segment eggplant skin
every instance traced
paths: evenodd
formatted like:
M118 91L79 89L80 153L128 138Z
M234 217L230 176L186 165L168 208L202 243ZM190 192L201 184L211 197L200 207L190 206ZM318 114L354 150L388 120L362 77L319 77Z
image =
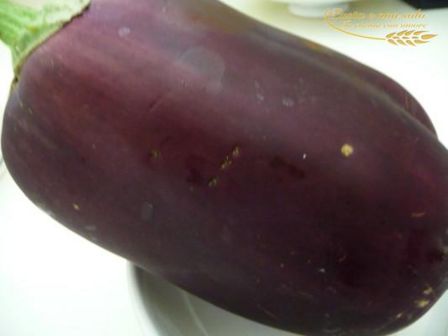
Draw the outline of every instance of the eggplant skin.
M383 335L405 327L425 313L446 290L448 275L448 156L420 105L400 86L384 76L337 53L258 23L213 0L93 0L91 7L32 53L25 63L6 110L2 143L5 160L13 177L29 198L68 228L161 277L218 306L264 324L306 335L369 336Z

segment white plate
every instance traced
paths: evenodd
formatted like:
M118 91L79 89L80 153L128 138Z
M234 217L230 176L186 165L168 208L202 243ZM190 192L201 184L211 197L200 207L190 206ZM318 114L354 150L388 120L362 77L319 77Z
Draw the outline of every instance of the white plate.
M312 18L321 18L325 16L327 10L337 8L343 11L348 10L350 2L357 1L359 0L271 0L269 1L288 3L289 5L289 10L292 14L305 17Z
M136 305L136 311L144 329L153 330L154 325L161 336L294 336L294 334L274 329L235 315L208 303L150 274L130 265L130 278L131 294ZM448 293L424 316L410 327L390 336L447 336L448 322L447 316L448 312Z

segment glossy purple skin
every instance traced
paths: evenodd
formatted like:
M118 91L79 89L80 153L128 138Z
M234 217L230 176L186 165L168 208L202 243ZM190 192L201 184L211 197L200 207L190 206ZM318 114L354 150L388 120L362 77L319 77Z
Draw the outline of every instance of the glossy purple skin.
M448 270L448 154L431 131L431 124L418 103L393 81L337 53L255 22L214 1L194 0L94 0L90 9L37 49L27 60L7 107L3 133L3 153L11 174L30 199L74 231L142 267L219 306L265 324L307 335L369 336L386 334L408 325L427 311L446 289Z

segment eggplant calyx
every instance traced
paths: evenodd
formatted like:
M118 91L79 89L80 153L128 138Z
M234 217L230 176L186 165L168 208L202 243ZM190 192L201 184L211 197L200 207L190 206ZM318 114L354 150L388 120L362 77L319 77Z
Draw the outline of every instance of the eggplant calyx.
M0 40L9 46L12 54L14 69L17 78L21 67L29 54L51 36L58 31L75 17L81 14L90 5L90 0L51 0L51 2L37 8L13 2L9 0L0 0Z

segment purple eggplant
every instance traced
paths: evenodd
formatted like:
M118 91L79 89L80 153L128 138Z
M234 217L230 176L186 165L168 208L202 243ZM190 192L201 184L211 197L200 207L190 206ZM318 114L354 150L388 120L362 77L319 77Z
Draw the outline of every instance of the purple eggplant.
M4 119L2 143L4 157L13 178L31 200L68 228L139 266L216 305L250 319L285 330L313 336L377 336L397 331L421 317L448 288L448 152L438 140L424 110L406 90L385 76L327 48L274 29L245 16L214 0L92 0L91 5L69 21L47 29L49 38L20 43L21 52L15 52L16 75ZM15 49L18 39L2 36ZM43 11L27 10L37 16Z

